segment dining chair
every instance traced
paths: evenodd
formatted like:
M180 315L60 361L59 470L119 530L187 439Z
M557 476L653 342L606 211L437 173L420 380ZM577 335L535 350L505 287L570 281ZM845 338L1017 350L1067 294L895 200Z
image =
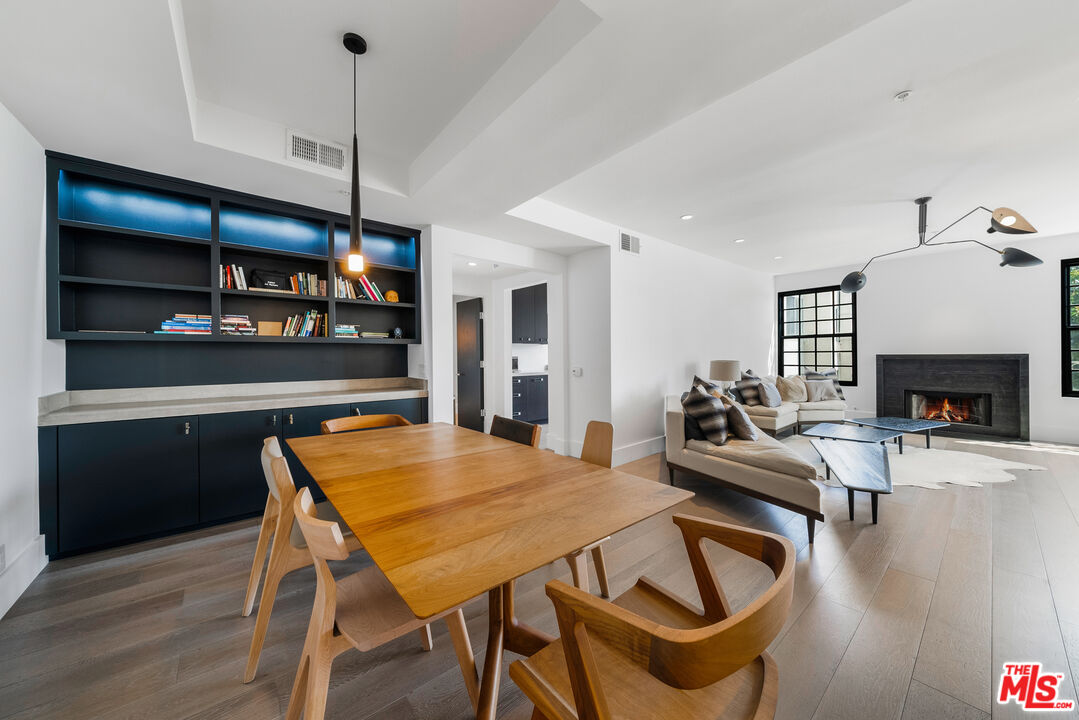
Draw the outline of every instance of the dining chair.
M296 488L277 437L272 435L264 440L261 461L269 491L241 615L246 617L251 614L263 567L266 566L261 596L244 677L245 684L254 679L279 585L284 577L295 570L310 566L313 562L302 535L294 521L293 504ZM319 503L319 511L325 518L340 519L330 502ZM350 551L361 550L362 544L349 532L344 537ZM431 649L430 627L423 627L421 632L424 649ZM273 462L281 459L282 471L274 473ZM265 563L266 547L270 545L269 562Z
M317 589L308 629L286 715L286 720L298 720L303 713L305 720L322 720L325 713L332 662L337 656L351 648L366 652L423 627L425 623L441 618L446 622L474 712L477 706L479 690L477 669L462 610L458 607L423 621L416 617L380 570L373 565L339 580L334 577L326 561L346 559L349 554L338 522L318 518L309 489L303 487L294 499L294 514L315 566ZM274 468L279 472L288 472L283 459L274 459Z
M593 720L678 718L688 720L761 720L774 717L778 696L778 668L766 649L782 628L791 606L796 553L792 542L778 535L685 515L675 515L673 520L681 529L704 611L646 578L611 603L555 580L545 585L554 606L561 637L530 657L512 664L508 673L535 707L533 720ZM716 542L766 564L776 580L738 613L733 612L710 560L704 540Z
M351 416L326 420L321 423L321 433L325 434L388 427L413 425L410 421L399 415L393 414L375 414Z
M610 535L564 557L570 567L574 586L589 593L589 583L587 563L587 555L591 553L596 570L602 597L609 598L610 594L608 578L606 570L603 544L610 540ZM610 423L599 421L590 421L587 426L580 460L608 468L612 467L613 443L613 427Z
M493 418L490 435L538 448L541 434L541 426L496 415Z

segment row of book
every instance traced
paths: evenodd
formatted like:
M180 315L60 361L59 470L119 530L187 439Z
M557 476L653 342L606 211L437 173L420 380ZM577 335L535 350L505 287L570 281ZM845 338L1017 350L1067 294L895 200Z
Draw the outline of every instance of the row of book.
M328 315L314 310L310 310L301 315L295 315L287 319L281 334L287 337L326 337L328 328Z
M226 289L232 289L314 296L326 296L326 281L320 279L316 273L297 273L287 276L288 287L279 288L257 287L250 287L248 283L247 274L243 266L233 264L219 265L220 279L220 287Z
M175 314L171 320L163 321L160 330L156 330L154 334L180 334L209 335L212 331L212 316L208 315L186 314Z
M253 336L257 334L257 329L252 324L247 315L222 315L220 323L221 325L221 334L228 335Z
M354 324L337 324L335 327L335 337L354 338L358 338L359 336L358 326Z
M247 280L243 267L233 264L225 265L219 265L220 284L219 287L227 289L249 290Z
M385 298L376 284L365 275L361 275L357 280L352 280L336 275L336 297L344 299L358 299L376 302L386 302Z

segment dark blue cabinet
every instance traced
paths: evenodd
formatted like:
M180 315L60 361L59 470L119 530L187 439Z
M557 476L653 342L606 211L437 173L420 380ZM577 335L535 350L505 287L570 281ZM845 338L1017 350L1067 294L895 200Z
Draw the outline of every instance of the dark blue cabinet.
M264 439L270 436L280 436L282 413L278 410L268 410L204 415L199 418L199 522L206 523L258 513L264 509L268 490L260 460Z
M289 438L302 437L321 434L321 423L325 420L348 416L350 412L350 406L346 404L317 406L286 409L282 411L283 421L284 450L297 490L301 487L309 487L315 500L320 502L326 497L286 443Z
M549 413L548 386L548 379L546 375L513 377L512 384L513 418L521 421L533 423L547 423Z
M352 415L393 414L400 415L414 424L426 423L426 401L418 398L408 399L376 401L352 404L350 410Z
M198 416L191 416L62 426L58 429L57 482L58 551L67 553L131 540L197 524L199 520Z
M511 297L511 337L514 344L548 344L547 284L539 285L513 290Z

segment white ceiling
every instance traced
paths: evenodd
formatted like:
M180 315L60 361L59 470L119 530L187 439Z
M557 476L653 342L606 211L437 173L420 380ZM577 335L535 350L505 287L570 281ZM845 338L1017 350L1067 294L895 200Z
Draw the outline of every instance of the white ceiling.
M852 262L914 241L914 196L934 195L929 224L940 227L977 204L1014 206L1045 234L1079 231L1070 195L1079 184L1079 54L1072 49L1079 5L1051 0L832 0L827 3L694 0L660 4L646 0L422 0L332 0L303 4L276 0L29 0L6 3L0 38L0 99L47 148L345 212L344 179L297 168L284 162L284 130L291 127L344 143L351 138L350 57L339 41L349 29L365 35L371 51L359 60L361 156L365 216L412 225L441 224L567 254L596 242L505 213L537 197L623 227L776 273ZM904 88L915 92L904 105L890 99Z

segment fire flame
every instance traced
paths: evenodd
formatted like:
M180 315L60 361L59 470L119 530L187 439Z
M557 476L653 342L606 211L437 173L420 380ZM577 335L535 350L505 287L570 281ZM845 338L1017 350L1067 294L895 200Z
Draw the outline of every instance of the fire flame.
M949 399L945 398L939 408L928 410L926 413L926 419L950 422L967 422L970 416L962 409L951 405Z

